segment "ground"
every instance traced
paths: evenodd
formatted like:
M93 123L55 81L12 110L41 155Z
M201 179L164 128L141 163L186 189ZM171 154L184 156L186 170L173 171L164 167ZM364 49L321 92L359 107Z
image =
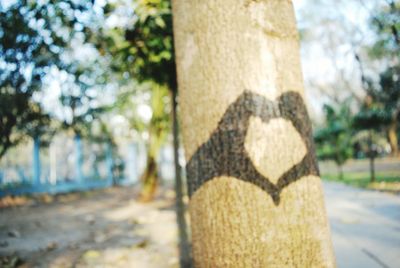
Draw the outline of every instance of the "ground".
M22 267L170 267L178 267L177 236L174 208L174 196L172 191L166 191L154 202L146 204L136 202L134 198L135 194L133 188L113 188L104 190L85 193L63 195L53 198L47 195L39 200L15 199L20 206L0 208L0 256L9 256L3 259L3 267L6 262L19 261ZM362 189L358 189L333 182L324 182L327 208L338 266L343 268L361 267L365 268L382 267L400 267L400 197L397 195Z
M53 200L38 200L30 204L0 210L0 256L18 256L9 258L3 262L19 261L24 267L178 267L177 234L175 219L173 192L167 192L160 198L154 202L146 204L136 202L134 198L134 190L130 188L112 188L83 194L71 194L57 197Z
M337 259L338 267L386 268L388 267L393 268L400 267L400 196L376 191L359 189L332 182L324 182L325 198L331 229L334 247Z
M352 159L347 161L343 166L344 175L343 178L339 178L338 173L338 168L334 162L328 161L320 162L319 165L322 176L325 180L341 182L353 186L363 188L372 189L395 193L396 194L400 194L400 158L396 157L387 157L375 159L375 167L376 181L371 184L370 177L370 171L369 173L370 164L369 159Z

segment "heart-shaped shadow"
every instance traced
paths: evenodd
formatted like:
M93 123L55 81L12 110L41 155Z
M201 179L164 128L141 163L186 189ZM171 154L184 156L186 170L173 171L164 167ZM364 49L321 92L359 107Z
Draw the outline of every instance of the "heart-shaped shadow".
M270 195L275 205L279 205L280 201L280 192L291 183L307 175L320 175L317 167L312 139L311 124L302 96L295 92L287 92L283 94L275 101L268 100L263 96L253 92L245 90L227 109L219 123L217 128L213 131L208 141L202 144L191 157L186 166L188 180L189 196L192 196L204 183L217 177L226 176L233 177L253 184L259 187ZM307 152L300 162L296 164L280 176L276 184L272 183L269 179L258 172L253 163L245 148L245 140L249 125L252 116L261 118L262 122L267 124L271 119L278 118L282 118L290 121L298 132L306 147ZM287 148L287 150L294 150L297 148Z

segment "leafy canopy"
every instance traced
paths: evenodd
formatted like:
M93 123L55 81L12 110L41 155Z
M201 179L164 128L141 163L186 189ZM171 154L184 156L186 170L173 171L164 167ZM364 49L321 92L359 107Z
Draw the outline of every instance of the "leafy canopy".
M324 127L316 131L314 136L317 146L317 157L323 160L333 160L338 166L342 166L353 154L352 144L351 117L351 113L347 102L336 108L329 105L324 105L324 111L326 122Z
M42 89L44 77L48 74L52 66L62 70L68 70L70 64L64 61L62 56L69 47L71 41L79 32L86 38L90 38L90 31L86 25L88 16L92 9L94 1L50 0L45 1L22 0L9 4L0 1L0 123L0 158L12 146L16 144L26 135L36 135L44 131L49 122L49 116L44 113L40 105L34 98L34 93Z

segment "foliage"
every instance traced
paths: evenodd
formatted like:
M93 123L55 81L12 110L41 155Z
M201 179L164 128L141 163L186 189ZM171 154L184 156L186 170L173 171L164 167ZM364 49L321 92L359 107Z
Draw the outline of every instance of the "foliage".
M101 55L109 55L112 60L111 66L114 73L120 74L120 82L122 86L131 86L126 90L122 90L117 99L116 110L128 119L130 126L146 137L145 141L147 149L147 164L143 178L144 183L143 194L149 187L149 192L153 193L158 181L156 160L160 149L165 142L167 136L170 132L170 102L168 97L169 91L176 90L176 75L173 45L171 4L169 0L139 0L133 2L134 6L117 4L106 4L105 13L107 18L118 16L123 7L125 16L129 13L126 25L119 25L115 27L102 29L97 47ZM134 109L144 105L151 110L151 117L147 119L137 115L138 111ZM140 85L132 85L128 80L135 80ZM148 96L144 101L142 96ZM150 194L147 199L151 199ZM135 94L136 101L133 97Z
M134 21L132 26L116 28L108 32L104 33L102 42L99 44L99 48L110 51L114 58L114 70L121 72L129 72L135 80L140 82L151 81L161 85L167 86L170 90L176 88L176 71L175 67L173 43L172 22L171 4L169 0L139 0L135 2L136 6L134 10ZM108 9L113 10L110 6Z
M131 103L133 94L140 95L147 91L149 96L147 104L152 109L152 118L147 122L143 122L142 118L129 116L130 125L140 132L148 131L152 137L152 142L157 143L156 148L160 147L159 142L156 137L161 141L165 140L164 136L169 132L169 108L167 98L168 90L176 89L176 74L173 50L172 23L171 4L169 0L139 0L134 2L134 8L130 14L134 18L132 24L111 28L102 28L97 46L101 54L108 55L112 58L111 68L115 73L120 74L120 85L131 87L120 92L117 102L117 109L120 113L129 114L133 107L140 105ZM118 10L121 6L109 4L105 5L105 15L109 18L118 14ZM145 86L141 86L129 84L130 78ZM122 8L130 9L130 6L122 6ZM122 108L127 110L122 112Z
M320 160L333 160L337 164L339 168L351 157L353 153L352 144L351 115L349 107L346 103L336 109L329 105L325 105L324 108L326 122L324 127L316 131L315 135L315 139L317 146L317 155Z
M377 34L377 39L369 51L370 56L377 58L386 58L389 60L397 57L397 63L400 52L400 2L392 0L390 0L383 6L381 8L376 14L372 16L371 21L371 25Z
M101 120L101 115L110 110L107 104L103 103L99 100L108 84L103 85L101 81L108 79L107 74L102 73L106 71L107 65L100 66L102 63L96 60L86 63L76 62L69 67L68 71L72 80L61 85L60 103L63 107L65 116L62 119L62 127L66 129L70 129L76 134L83 136L87 136L91 135L92 125L96 120ZM109 136L107 134L110 130L102 129L105 131L102 136ZM102 128L106 127L103 123Z
M378 59L385 64L385 69L380 72L378 81L375 83L373 78L363 76L364 87L366 91L367 95L366 99L359 113L356 118L357 127L364 129L375 129L379 128L387 133L393 156L398 154L398 132L400 117L400 56L400 3L393 1L388 1L386 5L382 5L375 15L371 17L371 25L375 31L377 39L369 49L369 54L373 59Z
M90 34L85 24L84 12L90 12L93 5L93 1L36 1L21 0L6 6L4 2L0 2L0 67L2 71L0 75L0 121L0 156L4 155L8 148L18 143L24 135L32 135L32 130L40 126L43 131L49 122L48 116L43 114L43 110L34 98L34 93L42 88L44 78L53 66L64 70L68 69L68 64L62 59L62 55L69 46L69 42L73 39L76 33L80 32L89 38Z
M378 109L382 115L381 123L385 125L394 121L399 120L400 102L400 47L400 2L389 1L387 5L382 7L375 16L372 16L371 23L377 35L377 39L373 45L369 50L371 56L375 58L385 58L387 62L387 67L379 75L379 82L374 84L371 78L366 78L367 87L366 88L367 94L370 99L366 106L369 108Z
M43 114L41 107L36 103L29 100L29 94L21 92L17 93L11 93L5 88L1 88L0 99L0 118L1 122L0 127L0 159L6 153L8 149L15 145L23 139L26 134L33 136L37 135L39 131L43 130L44 125L48 124L49 118L48 116Z
M369 129L359 129L355 127L353 128L354 132L353 140L354 156L357 158L363 158L370 157L368 158L379 156L383 156L388 153L388 147L387 138L381 134L383 133L379 129L375 130ZM357 116L359 115L356 115L353 120L353 124L356 124Z
M158 172L157 161L160 150L166 139L170 131L169 115L170 103L167 87L152 83L146 83L136 87L136 91L132 91L130 87L120 89L120 93L117 100L114 110L128 120L129 127L139 133L146 146L147 152L147 163L142 177L143 185L141 196L141 201L148 201L152 199L158 184Z
M385 114L386 118L383 118L382 122L387 124L393 121L400 121L400 64L396 66L389 67L379 75L379 85L369 88L368 91L369 96L373 99L373 104L381 109L384 114Z
M124 117L128 122L130 128L136 131L152 138L153 145L150 146L159 149L164 142L170 129L169 122L169 118L170 102L168 96L168 91L165 87L152 83L147 83L139 85L133 84L132 83L120 88L114 107L114 112ZM151 153L155 158L157 155L157 149L150 149ZM133 86L136 90L131 90Z
M365 130L374 129L379 130L384 125L390 121L384 109L379 107L362 107L358 113L354 116L354 122L353 126L358 130Z

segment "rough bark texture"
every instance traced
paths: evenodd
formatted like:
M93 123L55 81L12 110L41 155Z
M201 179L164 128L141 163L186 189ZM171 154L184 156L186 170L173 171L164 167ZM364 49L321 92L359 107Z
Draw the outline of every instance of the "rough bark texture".
M325 211L322 190L314 155L310 124L303 100L303 86L300 64L298 37L291 0L225 0L215 1L173 0L175 45L180 95L181 121L191 199L190 206L193 252L196 267L334 267L335 263Z

